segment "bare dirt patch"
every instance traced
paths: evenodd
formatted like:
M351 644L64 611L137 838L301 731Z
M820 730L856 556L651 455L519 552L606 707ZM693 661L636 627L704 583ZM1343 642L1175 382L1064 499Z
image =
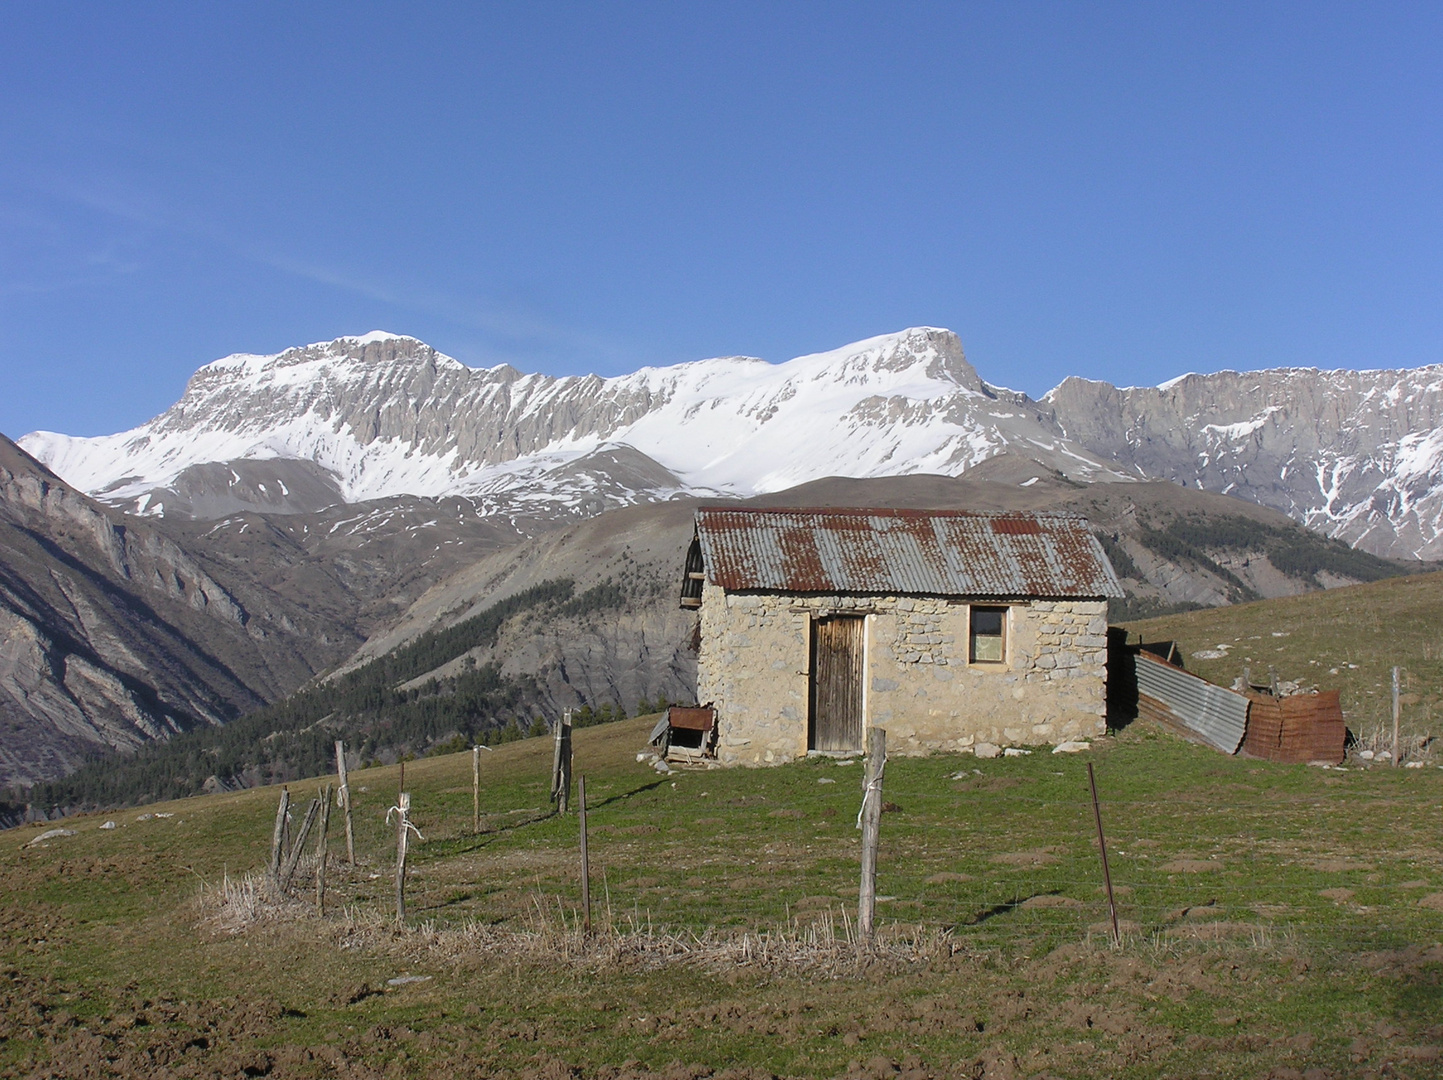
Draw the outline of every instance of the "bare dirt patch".
M1179 858L1162 865L1161 869L1168 873L1200 873L1214 871L1222 869L1224 865L1221 860L1208 860L1185 858Z
M1354 871L1370 871L1374 869L1374 864L1353 859L1345 858L1323 858L1303 864L1309 869L1325 873L1338 873Z
M1079 908L1083 906L1081 902L1073 898L1059 895L1045 894L1031 897L1024 901L1021 906L1026 909L1033 910L1055 908Z
M795 911L803 911L834 908L838 906L838 898L834 896L816 895L802 897L795 901L791 902L790 907Z
M991 856L991 863L1020 867L1038 867L1058 863L1059 858L1046 850L1036 850L1005 853Z

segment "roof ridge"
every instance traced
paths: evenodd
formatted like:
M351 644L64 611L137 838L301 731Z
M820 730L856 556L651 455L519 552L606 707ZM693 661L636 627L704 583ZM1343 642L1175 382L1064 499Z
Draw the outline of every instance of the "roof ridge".
M1011 518L1086 519L1084 514L1066 511L1028 511L1024 510L986 511L934 508L840 507L744 507L724 506L700 506L696 513L729 513L753 515L802 514L839 516L850 515L912 517L959 517L984 519Z

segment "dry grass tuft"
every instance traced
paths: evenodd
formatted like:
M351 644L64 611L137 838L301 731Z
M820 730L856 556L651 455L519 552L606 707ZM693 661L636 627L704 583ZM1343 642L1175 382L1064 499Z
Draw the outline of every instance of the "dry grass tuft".
M824 912L806 922L795 920L780 928L730 931L713 928L698 932L658 927L631 919L626 926L605 926L587 933L563 917L548 917L539 901L536 914L526 928L504 928L478 922L445 929L428 922L404 931L382 916L347 912L337 943L340 949L398 950L412 962L425 959L459 962L476 959L547 966L560 965L592 971L650 971L681 964L720 974L744 968L769 973L803 973L827 979L854 975L859 967L895 969L952 956L958 950L948 930L896 925L880 928L870 947L856 940L855 927L845 913Z
M1354 758L1361 751L1370 751L1375 755L1385 751L1391 754L1393 747L1391 723L1375 726L1356 735L1356 740L1349 749ZM1405 732L1400 734L1398 750L1399 761L1432 761L1434 739L1429 734L1410 734Z
M276 900L272 890L269 875L266 871L252 871L236 879L225 873L219 885L202 884L199 902L201 909L201 923L228 935L239 934L261 923L296 920L314 912L314 905L292 894Z

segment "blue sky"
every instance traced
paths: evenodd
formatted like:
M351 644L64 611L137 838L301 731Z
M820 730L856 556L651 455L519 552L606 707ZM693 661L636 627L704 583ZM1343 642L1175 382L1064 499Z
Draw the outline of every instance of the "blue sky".
M714 355L750 354L776 361L914 324L955 328L983 377L1039 395L1070 373L1135 385L1217 368L1411 366L1443 360L1443 8L1426 4L785 4L30 4L4 3L0 61L0 430L13 437L38 428L88 435L129 428L168 406L197 366L232 351L262 352L379 328L412 334L474 366L508 361L525 370L614 373Z

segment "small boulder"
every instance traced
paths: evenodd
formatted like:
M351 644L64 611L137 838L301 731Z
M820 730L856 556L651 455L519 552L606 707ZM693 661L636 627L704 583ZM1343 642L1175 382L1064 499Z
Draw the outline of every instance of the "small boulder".
M28 847L33 846L52 839L77 835L74 829L62 828L55 828L45 831L32 839L23 846Z

